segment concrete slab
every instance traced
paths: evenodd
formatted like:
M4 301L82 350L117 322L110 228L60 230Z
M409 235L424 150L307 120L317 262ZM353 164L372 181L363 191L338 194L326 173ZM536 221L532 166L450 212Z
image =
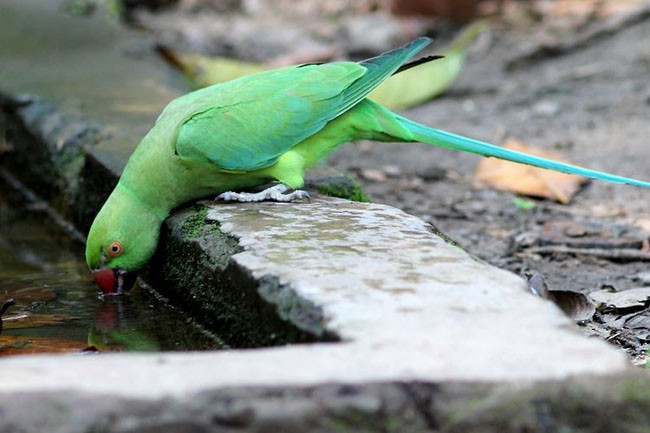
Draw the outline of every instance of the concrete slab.
M623 354L599 340L583 338L554 305L526 293L522 279L480 262L436 235L429 225L392 207L318 198L309 204L211 205L205 226L218 227L242 247L231 257L232 265L253 276L261 297L298 328L311 324L299 311L281 312L286 297L302 297L321 309L323 325L343 340L339 342L205 353L126 354L93 356L18 357L0 360L0 409L3 415L0 431L69 431L145 432L150 431L482 431L514 432L546 421L573 427L581 422L576 412L627 402L645 408L650 401L644 390L649 382L647 376L633 376ZM24 405L40 407L36 417ZM280 285L265 285L269 278L280 280ZM638 428L647 417L629 424ZM593 422L602 422L602 417L594 415ZM540 420L539 416L550 416L551 421Z
M74 388L88 392L98 389L97 384L78 377L81 371L89 369L82 377L103 377L103 391L131 397L152 398L202 391L215 387L266 385L300 386L331 382L360 383L380 381L531 381L564 379L575 374L612 374L629 368L624 355L599 340L586 338L574 330L571 322L551 303L529 295L521 278L480 262L436 235L424 221L386 205L354 203L336 199L317 199L307 204L286 204L212 205L206 219L219 222L221 232L237 239L241 250L230 259L256 280L262 299L280 310L286 297L300 297L321 308L323 327L342 339L341 343L314 344L253 351L191 355L92 357L92 361L55 358L35 369L24 358L13 367L11 360L2 362L2 375L6 375L1 392L55 387ZM311 318L300 311L277 312L300 328L309 329ZM270 292L264 282L269 277L280 280L280 290ZM216 375L191 374L208 370L219 371Z
M318 199L311 203L291 205L272 203L245 205L212 205L207 215L208 220L218 221L221 231L237 239L243 250L231 258L259 282L270 276L302 298L320 307L325 327L345 341L350 353L343 357L356 361L351 365L342 362L340 373L353 371L358 360L361 370L352 374L386 374L392 371L410 372L421 379L423 372L431 380L527 380L556 379L579 373L604 373L625 369L623 356L600 341L587 339L572 330L572 325L552 303L531 296L520 277L480 262L436 235L430 225L395 208L378 204L363 204L333 199ZM279 304L280 293L265 293L262 284L260 290L267 302ZM298 327L307 328L309 324L300 323L304 315L287 315ZM377 373L369 371L374 362L379 362ZM584 362L595 357L601 361L597 364ZM346 350L325 346L326 351Z

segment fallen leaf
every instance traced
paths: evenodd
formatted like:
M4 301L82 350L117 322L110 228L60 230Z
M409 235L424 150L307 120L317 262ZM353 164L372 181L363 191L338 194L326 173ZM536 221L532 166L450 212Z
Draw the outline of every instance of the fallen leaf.
M13 298L17 302L24 305L35 302L46 302L56 298L56 294L53 289L45 286L32 286L30 287L23 287L16 289L11 289L7 290L7 294Z
M611 331L619 331L623 328L626 321L631 317L638 314L638 312L630 313L625 315L615 314L610 314L599 312L598 322L602 323L605 327Z
M22 312L14 315L8 316L4 318L4 329L16 329L33 328L45 326L56 325L73 319L73 317L60 314L44 314L32 313L28 311L22 311Z
M487 21L478 21L465 28L444 51L438 53L443 57L406 70L390 77L369 94L368 98L382 105L394 110L398 110L416 106L432 99L443 93L455 82L462 72L465 63L467 48L480 34L489 28Z
M645 330L645 332L637 334L640 338L647 340L650 333L650 317L649 312L645 311L633 315L626 320L624 324L625 328L637 330Z
M502 190L535 197L540 197L552 199L564 204L568 204L580 188L588 180L583 177L530 166L494 158L485 158L478 164L475 174L477 180L489 186ZM513 138L509 138L503 147L509 149L559 161L569 162L556 153L532 147Z
M645 308L646 304L650 298L650 287L642 287L616 292L605 290L591 292L587 295L596 303L599 309L615 308L618 310L630 308Z
M191 52L180 52L172 50L162 46L158 46L158 51L164 59L182 71L192 82L197 87L202 87L231 80L242 76L264 71L268 68L262 63L249 62L233 59L221 57L213 57Z
M82 351L88 347L88 343L83 341L56 339L41 337L11 336L0 336L0 356L32 354L41 353L77 353Z

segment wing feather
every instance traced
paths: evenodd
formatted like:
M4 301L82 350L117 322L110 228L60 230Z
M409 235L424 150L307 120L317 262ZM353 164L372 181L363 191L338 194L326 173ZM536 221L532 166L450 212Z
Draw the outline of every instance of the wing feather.
M190 161L208 161L225 170L232 171L252 171L270 166L284 153L297 144L319 131L330 121L351 108L418 51L429 43L428 38L420 38L405 46L359 63L351 62L339 62L289 67L252 75L197 91L180 98L164 111L172 113L183 112L190 113L181 119L175 142L175 151L180 157Z

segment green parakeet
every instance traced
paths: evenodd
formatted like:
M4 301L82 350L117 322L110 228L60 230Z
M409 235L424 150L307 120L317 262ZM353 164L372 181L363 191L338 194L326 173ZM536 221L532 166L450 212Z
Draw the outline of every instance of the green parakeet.
M172 209L190 200L218 193L220 199L245 201L273 200L288 201L307 197L304 191L285 192L302 187L305 170L315 165L341 144L360 139L395 142L420 142L613 182L650 187L650 183L595 171L517 152L424 126L396 114L365 97L390 75L436 58L426 58L407 65L408 60L430 43L430 38L419 38L404 46L360 62L338 62L291 66L250 75L195 91L174 100L164 109L153 127L142 140L129 160L117 185L96 217L89 232L86 250L86 259L96 282L105 293L122 293L135 282L135 272L147 263L155 251L161 225ZM256 194L232 192L270 182L277 181L280 185Z

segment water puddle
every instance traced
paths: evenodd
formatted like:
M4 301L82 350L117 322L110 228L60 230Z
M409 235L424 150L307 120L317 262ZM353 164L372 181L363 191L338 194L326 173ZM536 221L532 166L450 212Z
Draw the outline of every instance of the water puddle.
M22 199L0 179L0 304L12 298L15 302L2 317L3 326L0 338L0 356L15 354L65 352L191 350L217 349L225 347L217 337L206 332L186 319L181 312L167 305L146 289L137 287L126 297L104 297L99 295L83 260L83 245L70 239L38 206L16 206Z

